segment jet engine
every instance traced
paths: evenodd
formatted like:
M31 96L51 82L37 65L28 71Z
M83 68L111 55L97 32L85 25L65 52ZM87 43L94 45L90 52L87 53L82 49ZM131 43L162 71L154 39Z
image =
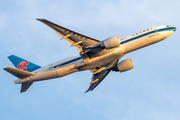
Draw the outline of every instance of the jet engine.
M121 46L120 45L120 40L118 36L115 36L111 37L103 41L102 40L101 47L102 48L110 49L113 48Z
M129 70L133 68L133 66L134 68L133 63L131 59L127 59L122 61L116 64L118 65L113 69L113 71L117 71L124 72Z

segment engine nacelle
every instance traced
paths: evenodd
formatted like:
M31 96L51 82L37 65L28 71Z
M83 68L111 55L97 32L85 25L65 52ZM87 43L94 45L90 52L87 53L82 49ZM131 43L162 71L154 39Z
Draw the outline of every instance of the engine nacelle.
M133 66L134 68L133 63L131 59L127 59L122 61L116 64L118 65L112 70L117 71L124 72L129 70L133 68Z
M101 47L104 48L109 49L117 47L121 46L120 45L120 40L118 36L115 36L111 37L103 41L102 40Z

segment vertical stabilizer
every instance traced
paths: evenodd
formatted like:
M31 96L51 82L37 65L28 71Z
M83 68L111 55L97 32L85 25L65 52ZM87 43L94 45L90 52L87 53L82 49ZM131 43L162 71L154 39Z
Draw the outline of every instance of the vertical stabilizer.
M14 55L9 56L8 58L13 64L16 68L26 71L31 72L40 68L41 68L41 67L37 65L26 60Z

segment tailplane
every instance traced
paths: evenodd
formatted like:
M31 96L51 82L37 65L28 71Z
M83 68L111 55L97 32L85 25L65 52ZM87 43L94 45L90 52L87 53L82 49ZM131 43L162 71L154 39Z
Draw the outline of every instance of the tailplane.
M31 76L35 75L35 73L33 73L25 71L18 69L10 67L6 67L5 69L4 67L4 70L19 78L21 79Z
M31 72L40 68L41 68L41 67L33 63L19 57L14 55L12 55L7 58L12 62L15 67L24 71L26 71Z
M21 93L27 91L27 89L34 83L32 82L30 83L22 83L21 88L21 92L20 90Z
M35 73L33 73L29 72L14 68L10 67L6 67L5 69L4 67L4 70L19 78L20 79L21 79L31 76L35 75ZM34 82L28 82L26 83L22 83L21 88L21 92L20 90L21 93L26 91L33 83ZM15 84L17 84L19 80L17 80L16 79Z

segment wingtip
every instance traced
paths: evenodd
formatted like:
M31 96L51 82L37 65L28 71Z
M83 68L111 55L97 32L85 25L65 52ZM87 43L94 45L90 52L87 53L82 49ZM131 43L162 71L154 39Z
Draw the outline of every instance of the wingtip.
M36 20L40 21L44 21L46 19L42 18L36 18Z
M88 90L83 93L86 93L90 91L90 90L89 88Z
M20 91L20 93L23 93L27 91L25 91Z

